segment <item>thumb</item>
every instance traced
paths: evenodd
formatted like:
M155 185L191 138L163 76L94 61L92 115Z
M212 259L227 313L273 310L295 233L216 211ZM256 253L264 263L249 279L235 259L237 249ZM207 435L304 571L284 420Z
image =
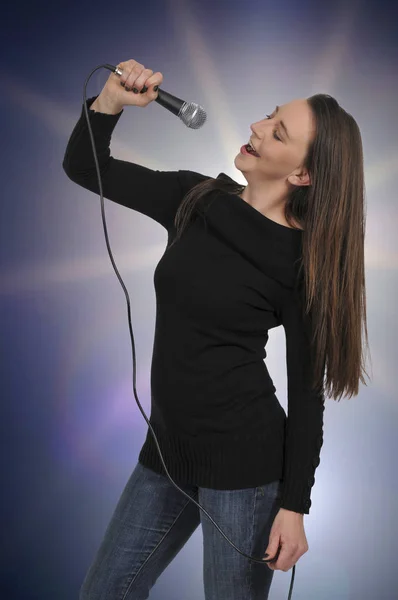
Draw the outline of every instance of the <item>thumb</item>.
M269 543L266 550L265 555L265 559L269 562L270 559L274 559L278 551L279 546L280 538L279 534L275 534L269 539Z

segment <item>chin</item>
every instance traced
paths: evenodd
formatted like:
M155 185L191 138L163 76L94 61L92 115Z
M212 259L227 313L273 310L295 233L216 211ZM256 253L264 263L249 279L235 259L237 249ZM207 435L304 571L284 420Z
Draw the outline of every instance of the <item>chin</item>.
M237 154L234 160L234 163L237 169L241 171L241 168L238 166L240 157L240 153L238 154Z

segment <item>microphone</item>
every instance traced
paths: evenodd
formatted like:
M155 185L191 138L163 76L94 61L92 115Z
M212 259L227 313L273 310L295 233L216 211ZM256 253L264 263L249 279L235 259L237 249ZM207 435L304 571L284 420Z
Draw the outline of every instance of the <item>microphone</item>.
M205 123L207 116L206 111L199 104L191 102L187 102L159 88L158 91L158 95L155 101L178 117L188 127L194 129L198 129ZM122 74L122 70L116 66L105 64L104 66L119 76Z

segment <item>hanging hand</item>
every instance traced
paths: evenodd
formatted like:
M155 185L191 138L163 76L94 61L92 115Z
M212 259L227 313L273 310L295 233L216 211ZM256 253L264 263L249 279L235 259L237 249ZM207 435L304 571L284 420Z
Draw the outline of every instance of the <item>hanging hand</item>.
M303 514L281 508L275 518L270 533L268 546L266 550L268 554L267 559L271 557L275 561L266 563L269 568L273 570L278 570L287 571L291 569L302 555L309 549L304 529ZM279 549L279 555L277 555Z

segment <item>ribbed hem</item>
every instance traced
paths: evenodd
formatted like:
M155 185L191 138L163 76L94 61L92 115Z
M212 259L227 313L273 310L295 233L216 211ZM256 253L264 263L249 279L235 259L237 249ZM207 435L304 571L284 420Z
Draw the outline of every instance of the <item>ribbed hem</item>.
M154 431L169 474L176 483L193 485L220 490L230 490L256 487L277 480L281 480L283 467L283 420L272 430L261 433L256 436L236 437L196 438L165 430L149 419ZM160 474L166 474L150 429L148 428L146 439L139 455L139 463Z

